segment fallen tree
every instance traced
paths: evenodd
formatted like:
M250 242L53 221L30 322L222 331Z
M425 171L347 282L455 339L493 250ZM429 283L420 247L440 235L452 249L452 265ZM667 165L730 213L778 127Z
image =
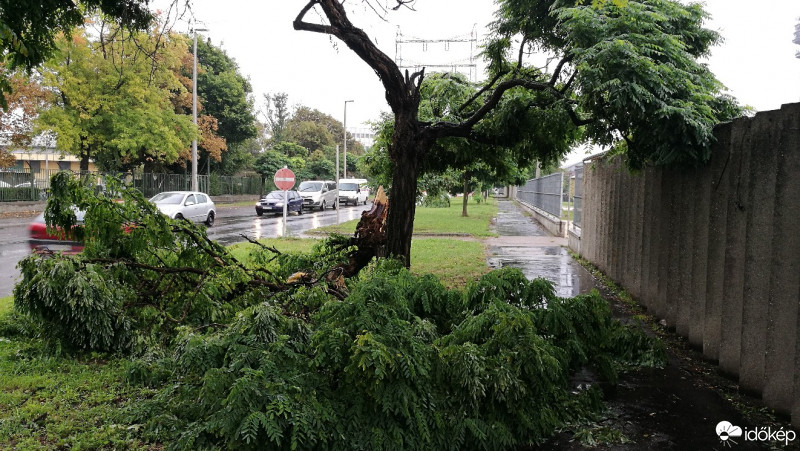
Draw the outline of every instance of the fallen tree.
M23 279L15 289L15 309L39 322L42 334L68 348L132 353L127 382L146 385L154 391L153 399L130 406L121 421L131 424L144 441L179 449L505 449L538 444L564 426L592 420L602 407L600 385L574 384L570 377L580 369L594 373L598 382L614 382L619 371L632 366L652 366L664 363L663 347L639 329L613 321L608 304L596 293L569 299L557 298L551 283L542 279L530 281L516 269L494 270L461 290L447 289L432 275L414 276L395 259L372 257L382 252L386 204L380 200L363 217L354 237L337 236L320 242L311 254L283 254L263 244L255 245L248 261L240 261L206 235L203 228L162 216L140 194L111 182L107 192L98 194L91 186L64 173L52 180L54 195L47 207L47 219L84 240L84 252L74 256L49 253L30 256L21 262ZM76 228L73 205L86 211L83 228Z

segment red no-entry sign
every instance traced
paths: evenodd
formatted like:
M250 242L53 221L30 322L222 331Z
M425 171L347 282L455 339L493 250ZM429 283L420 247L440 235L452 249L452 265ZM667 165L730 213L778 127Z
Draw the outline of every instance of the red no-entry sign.
M295 183L295 175L290 169L286 168L282 168L277 171L274 176L274 182L277 188L284 191L292 189Z

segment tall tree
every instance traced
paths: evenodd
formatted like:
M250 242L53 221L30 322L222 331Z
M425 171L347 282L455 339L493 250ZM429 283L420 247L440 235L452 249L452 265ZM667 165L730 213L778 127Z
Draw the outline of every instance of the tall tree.
M81 170L88 170L90 159L94 159L102 170L128 170L148 160L175 162L197 134L190 117L175 113L171 97L186 91L174 74L187 43L181 38L162 40L145 33L131 34L116 26L107 27L101 23L100 30L95 39L89 39L85 30L77 30L70 39L61 39L58 54L45 64L44 85L56 93L56 102L38 117L38 126L41 130L55 132L60 150L79 156ZM157 52L155 45L162 46Z
M267 131L270 135L270 140L273 145L283 142L285 139L286 127L290 117L290 113L288 103L288 94L284 93L276 93L274 94L264 94L265 110L264 115L267 122Z
M623 141L626 145L629 164L637 167L649 162L666 163L708 160L713 124L736 115L740 110L731 99L720 94L722 87L705 66L697 62L720 37L701 25L706 15L699 4L684 5L672 0L630 0L623 2L598 1L590 5L578 0L500 0L492 39L486 46L490 78L476 97L465 102L450 120L423 121L419 118L420 86L425 77L424 69L415 73L401 72L396 63L361 29L350 22L343 0L308 0L293 22L294 29L330 35L342 41L377 74L385 89L386 100L394 116L394 132L388 152L394 164L391 199L387 223L387 252L396 256L409 266L417 180L423 163L438 140L456 137L494 146L510 146L546 161L560 154L548 144L560 129L548 130L558 118L584 128L587 136L603 145ZM539 68L524 57L527 51L545 50L559 62L549 67ZM395 0L397 10L411 0ZM326 21L314 22L306 19L317 15ZM513 50L514 41L522 44Z
M70 34L74 28L83 24L85 15L90 15L98 11L122 25L137 30L143 30L150 24L153 18L147 7L148 0L86 0L74 1L52 0L0 0L0 61L7 61L10 69L23 68L30 70L39 65L55 53L57 46L57 39L61 33ZM6 96L12 89L12 85L8 77L9 73L2 73L0 77L0 105L6 106Z
M343 145L344 127L342 122L330 115L317 110L304 106L298 106L290 121L290 127L295 127L295 124L306 122L316 124L317 127L324 127L327 131L330 137L329 142L324 144L330 146ZM349 132L347 135L347 143L348 151L358 155L363 154L363 145L352 137Z
M224 138L229 145L234 145L257 136L252 95L252 87L248 79L240 74L238 65L224 50L213 45L209 42L198 41L198 63L203 69L198 75L198 95L203 101L205 113L216 118L219 123L218 134Z

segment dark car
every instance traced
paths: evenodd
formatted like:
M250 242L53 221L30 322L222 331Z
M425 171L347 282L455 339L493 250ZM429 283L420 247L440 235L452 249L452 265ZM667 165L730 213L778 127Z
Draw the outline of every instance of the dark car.
M47 228L44 218L43 212L35 218L28 228L29 232L29 245L32 252L45 252L50 251L71 254L80 253L83 249L83 243L74 240L67 234L49 234ZM84 212L80 210L75 209L77 223L77 227L82 226L83 222Z
M281 214L283 212L284 198L284 191L276 190L262 196L255 206L256 214L261 217L265 212L270 213L277 213ZM303 200L297 191L291 190L286 192L288 201L287 208L287 212L295 211L299 214L303 214Z

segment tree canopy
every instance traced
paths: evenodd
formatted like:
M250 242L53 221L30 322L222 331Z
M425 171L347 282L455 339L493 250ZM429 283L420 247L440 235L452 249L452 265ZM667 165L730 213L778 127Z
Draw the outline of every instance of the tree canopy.
M85 15L100 12L111 18L121 25L140 30L145 29L151 22L153 17L147 6L148 0L87 0L73 1L51 0L0 0L0 61L7 61L11 69L22 68L29 70L39 65L56 52L58 38L61 32L69 35L74 28L83 24ZM9 93L12 87L5 73L0 78L0 104L6 107L5 94Z
M582 136L601 144L618 145L632 168L648 164L690 164L708 161L714 124L736 117L742 111L705 66L697 61L719 38L718 34L702 27L706 15L700 5L683 5L673 0L584 1L576 0L500 0L491 38L483 52L489 63L488 80L448 117L426 120L420 116L421 88L426 75L424 69L414 73L402 72L392 58L378 48L368 35L349 20L345 3L338 0L308 0L294 20L294 29L329 35L340 40L366 63L381 80L394 118L394 133L387 151L395 165L392 180L392 195L387 225L388 253L400 257L408 266L415 208L416 181L440 139L463 138L483 145L508 147L546 162L562 156L570 147L562 144L579 135L574 128L582 127ZM527 55L538 52L551 63L547 64ZM398 8L408 1L395 0Z
M171 99L186 90L175 74L188 44L176 35L157 42L155 37L146 33L129 34L114 25L107 29L103 24L98 39L90 39L84 30L75 31L72 37L59 40L59 53L45 64L44 85L56 92L56 100L51 107L41 112L38 123L41 130L56 133L58 148L81 158L81 170L88 170L89 159L94 159L100 168L107 170L126 170L152 159L173 164L197 134L190 117L176 112ZM159 51L154 50L156 45L162 46ZM153 59L144 57L147 51Z

